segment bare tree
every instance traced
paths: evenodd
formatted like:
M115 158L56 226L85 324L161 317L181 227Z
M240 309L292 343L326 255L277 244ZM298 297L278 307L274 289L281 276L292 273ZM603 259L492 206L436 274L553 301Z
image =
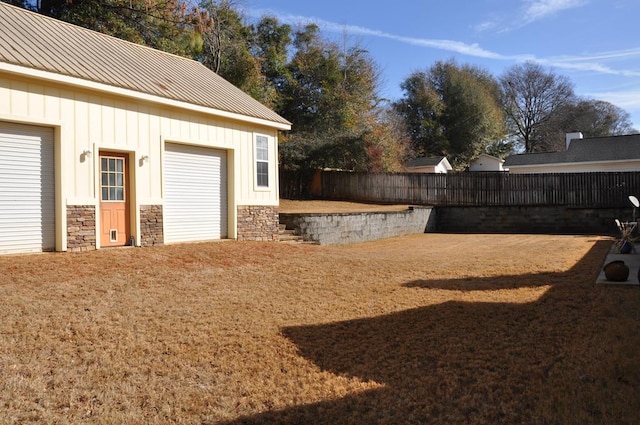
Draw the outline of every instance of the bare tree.
M573 102L574 97L573 84L565 77L546 70L539 63L527 62L507 69L500 79L503 99L503 104L508 127L516 141L523 146L525 152L538 152L547 150L546 141L539 130L561 108Z
M539 128L538 133L546 142L545 146L548 151L560 151L565 149L565 136L567 132L579 131L586 137L601 137L628 134L636 132L631 123L629 113L609 102L591 99L577 99L576 101L566 105L558 110L553 117Z

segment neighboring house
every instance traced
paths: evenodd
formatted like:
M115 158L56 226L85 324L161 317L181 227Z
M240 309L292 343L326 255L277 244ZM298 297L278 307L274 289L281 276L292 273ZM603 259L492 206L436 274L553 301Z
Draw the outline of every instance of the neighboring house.
M452 170L452 168L448 160L443 156L436 157L423 157L414 159L407 162L403 167L405 172L416 173L446 173Z
M561 152L522 154L509 156L505 161L504 166L511 173L567 173L590 172L619 172L640 171L640 134L618 136L583 138L581 133L568 133L566 140L567 149Z
M0 2L0 201L0 253L81 250L133 244L137 246L228 238L278 240L278 130L289 130L292 124L197 62L84 29Z
M505 161L499 158L483 153L478 156L469 166L469 171L474 172L487 172L504 171L503 164Z

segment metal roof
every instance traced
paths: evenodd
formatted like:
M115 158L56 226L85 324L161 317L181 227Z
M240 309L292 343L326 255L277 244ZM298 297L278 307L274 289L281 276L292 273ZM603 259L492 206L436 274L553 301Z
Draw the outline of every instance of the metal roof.
M23 9L0 2L0 62L12 64L80 79L199 106L273 122L286 127L291 123L248 95L197 61L160 51L57 20Z
M536 153L512 155L506 158L504 165L505 167L567 163L596 162L605 162L631 160L640 160L640 134L618 136L599 137L580 139L573 139L566 151L547 153Z

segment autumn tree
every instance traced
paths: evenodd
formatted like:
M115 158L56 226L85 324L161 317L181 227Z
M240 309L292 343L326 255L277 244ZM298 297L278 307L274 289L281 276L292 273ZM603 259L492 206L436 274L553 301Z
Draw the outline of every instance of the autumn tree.
M480 68L468 65L460 66L453 61L438 62L426 71L414 72L401 85L405 96L395 104L395 110L405 118L411 137L414 152L419 156L446 155L457 170L467 166L473 158L484 152L489 144L504 137L504 119L499 101L499 87L494 78L486 71Z
M439 122L445 108L445 103L434 88L431 80L429 71L416 71L407 77L400 85L404 93L403 98L393 104L395 110L404 120L411 142L411 150L415 156L426 156L441 155L446 149L446 137L444 133L444 126Z
M211 26L202 29L203 39L203 53L198 59L206 66L251 96L267 105L272 106L270 95L265 90L265 78L261 71L260 62L251 52L251 42L252 36L250 28L244 24L242 17L231 1L225 0L218 1L212 0L205 0L200 3L200 9L207 12L211 20Z
M326 167L360 171L373 170L382 171L398 168L403 148L402 142L394 143L397 135L392 133L393 127L387 127L380 113L377 93L379 76L375 64L367 52L356 45L341 49L337 44L321 38L317 26L309 25L294 33L293 47L295 52L287 66L289 78L282 81L282 105L279 112L293 123L293 129L283 140L280 148L283 167L289 169L313 169Z
M567 77L556 74L550 70L546 70L539 64L531 62L515 65L507 70L500 78L503 105L510 133L527 153L548 151L550 141L544 134L543 127L560 111L574 101L574 95L573 86Z
M265 80L264 81L263 89L266 97L270 100L268 104L276 110L280 109L283 105L282 93L287 84L291 79L291 74L288 66L288 56L292 40L292 28L286 24L280 24L275 17L265 16L257 24L250 26L251 34L251 50L252 54L258 61L261 73Z

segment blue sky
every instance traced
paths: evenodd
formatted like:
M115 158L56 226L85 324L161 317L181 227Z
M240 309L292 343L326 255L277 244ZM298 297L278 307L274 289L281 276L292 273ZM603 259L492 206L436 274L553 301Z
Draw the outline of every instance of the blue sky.
M413 71L427 69L437 61L454 59L459 63L481 66L497 77L508 67L527 60L535 61L572 80L577 95L608 101L629 112L635 128L640 130L640 32L637 28L640 17L640 1L635 0L398 0L391 2L356 0L243 0L238 6L249 20L269 14L294 27L316 22L326 38L343 40L345 33L349 44L358 44L369 51L381 70L383 82L381 95L395 100L403 96L399 84Z

